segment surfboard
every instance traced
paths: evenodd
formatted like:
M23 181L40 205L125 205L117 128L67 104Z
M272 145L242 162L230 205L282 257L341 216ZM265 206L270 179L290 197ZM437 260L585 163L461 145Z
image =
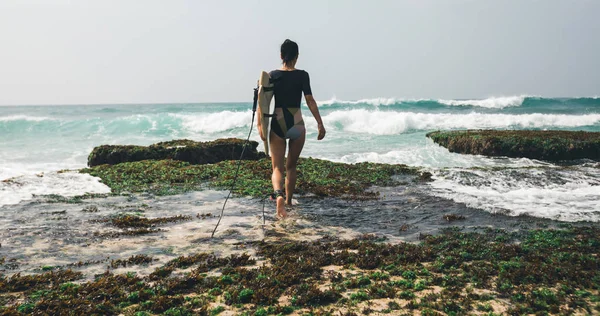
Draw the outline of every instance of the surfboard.
M259 79L258 102L258 106L262 114L267 114L268 115L272 114L270 110L270 106L273 95L273 85L270 81L270 76L266 71L262 71ZM269 144L270 118L269 116L265 116L263 115L261 129L264 136L265 134L267 138L264 142L264 146L265 152L269 156Z

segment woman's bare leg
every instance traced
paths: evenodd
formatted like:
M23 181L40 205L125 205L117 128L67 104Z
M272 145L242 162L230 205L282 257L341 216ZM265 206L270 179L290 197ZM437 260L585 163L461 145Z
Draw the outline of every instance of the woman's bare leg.
M292 197L295 189L297 177L297 173L296 168L299 157L304 145L305 141L305 130L300 137L294 140L289 140L289 148L288 155L286 163L286 180L285 184L286 194L286 204L291 205L292 203Z
M284 162L286 147L286 141L275 134L276 133L270 132L270 151L271 155L273 172L272 175L272 182L274 191L282 190L284 181ZM277 205L277 215L283 217L287 216L284 205L285 201L283 197L280 196L276 197Z

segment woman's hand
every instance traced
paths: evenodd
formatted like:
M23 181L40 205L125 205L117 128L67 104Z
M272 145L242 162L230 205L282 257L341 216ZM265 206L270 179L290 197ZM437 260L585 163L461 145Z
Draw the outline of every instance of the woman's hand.
M325 128L323 124L318 124L318 135L317 139L320 140L321 140L325 137L326 133L326 132Z
M313 96L311 95L305 95L306 103L317 122L318 126L318 135L317 140L321 140L325 137L326 131L324 126L318 109L317 104Z

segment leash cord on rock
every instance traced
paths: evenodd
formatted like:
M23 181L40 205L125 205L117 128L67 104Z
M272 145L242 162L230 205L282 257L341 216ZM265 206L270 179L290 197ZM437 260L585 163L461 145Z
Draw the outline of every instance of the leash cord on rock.
M225 200L217 223L211 235L212 239L223 217L224 211L226 204L232 193L235 187L244 153L248 144L249 144L249 139L251 135L256 111L258 94L258 88L254 88L254 97L252 113L252 119L249 133L245 142L244 143L241 154L239 159L233 181L231 187L227 196ZM263 204L263 224L265 223L264 212L264 201Z

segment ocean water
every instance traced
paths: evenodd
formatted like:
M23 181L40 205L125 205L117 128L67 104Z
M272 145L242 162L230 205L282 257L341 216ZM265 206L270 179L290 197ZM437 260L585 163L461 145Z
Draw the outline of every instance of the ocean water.
M547 129L600 131L600 98L547 98L527 96L514 96L477 100L417 100L382 98L347 101L334 99L318 103L327 131L325 140L317 141L316 124L307 107L302 108L307 128L307 141L302 155L349 163L364 162L400 163L426 168L434 174L435 181L429 184L428 194L449 199L489 212L516 216L524 214L566 221L600 221L600 165L593 161L576 161L568 166L527 159L491 158L450 153L424 136L427 132L437 130L468 129ZM92 148L102 144L128 144L147 145L161 141L184 138L202 141L225 137L246 138L251 122L251 103L236 103L108 105L0 106L0 206L15 204L41 194L79 195L87 192L108 193L108 188L91 176L59 170L84 168ZM255 128L250 139L260 141Z

